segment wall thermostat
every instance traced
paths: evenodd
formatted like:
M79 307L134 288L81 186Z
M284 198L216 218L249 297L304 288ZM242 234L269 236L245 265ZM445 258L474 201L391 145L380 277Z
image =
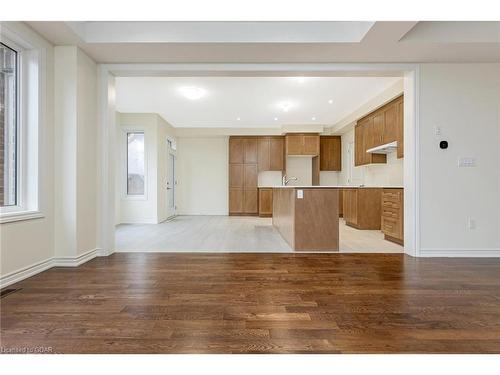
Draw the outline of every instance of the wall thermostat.
M439 146L442 149L447 149L448 147L448 142L446 141L440 141Z

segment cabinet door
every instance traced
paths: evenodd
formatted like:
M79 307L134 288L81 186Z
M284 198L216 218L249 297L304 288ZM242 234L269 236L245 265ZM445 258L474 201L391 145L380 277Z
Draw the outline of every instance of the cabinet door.
M397 158L403 158L404 156L404 98L401 98L401 99L397 101L397 139L398 143L397 152Z
M398 133L397 124L398 120L397 118L398 112L397 103L391 103L384 112L384 124L383 143L389 143L397 140L397 131Z
M229 142L229 163L243 163L244 161L244 142L243 138L238 138L230 137Z
M361 121L363 122L358 122L358 123L355 127L355 151L354 149L355 157L355 166L358 166L366 164L365 163L364 134L365 126L363 125L367 122L365 121Z
M286 135L285 142L286 140L286 154L289 155L302 155L303 147L303 136L299 134L300 135L296 135L295 134L291 135Z
M369 139L369 143L367 144L367 148L375 147L383 144L384 142L383 138L384 132L384 122L385 120L384 111L378 111L373 117L373 122Z
M242 164L229 164L229 187L232 188L243 188L244 184L244 165Z
M272 189L259 189L259 215L262 216L268 216L272 214L272 209L273 205L272 200L272 196L273 192Z
M270 161L270 139L267 137L260 137L258 141L258 170L261 171L267 171L271 170Z
M270 166L269 170L274 171L284 171L284 137L276 138L274 137L270 139Z
M258 190L259 189L256 188L252 189L244 189L243 192L243 209L244 213L251 214L257 214L258 212Z
M232 214L239 214L243 213L243 189L236 189L230 188L229 191L229 213Z
M257 164L258 162L258 139L256 138L248 138L244 139L244 163L247 164Z
M244 165L244 179L243 184L244 188L257 188L258 182L258 176L257 165L255 164L252 164L248 165Z
M319 155L320 149L320 139L319 135L303 135L303 150L302 154L305 155L312 155L314 156Z
M341 171L341 138L336 136L321 136L320 139L320 171Z
M349 221L354 224L358 224L358 193L357 189L351 189L350 193L349 202L350 219Z

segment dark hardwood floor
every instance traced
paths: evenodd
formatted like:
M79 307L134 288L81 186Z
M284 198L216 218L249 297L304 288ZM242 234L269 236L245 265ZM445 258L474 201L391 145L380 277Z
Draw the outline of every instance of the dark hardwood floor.
M1 346L3 351L15 348L49 347L54 353L445 353L500 353L500 259L414 259L403 255L331 254L122 254L95 259L77 268L54 268L9 287L22 289L1 298Z

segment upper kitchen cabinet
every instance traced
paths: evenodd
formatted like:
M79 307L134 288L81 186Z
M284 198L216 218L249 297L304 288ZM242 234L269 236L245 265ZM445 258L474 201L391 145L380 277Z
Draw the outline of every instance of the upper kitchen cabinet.
M382 107L367 115L358 121L355 127L355 164L356 166L374 163L387 163L387 158L386 154L380 153L367 153L366 151L372 148L388 144L397 141L397 158L403 158L403 104L404 106L403 96L400 96Z
M284 138L280 136L272 136L270 137L259 137L258 144L258 163L259 171L284 171Z
M397 143L398 141L397 150L397 158L404 158L404 104L403 95L395 100L396 104L397 112Z
M244 163L244 139L242 138L234 137L230 137L229 142L229 163L237 163L241 164Z
M398 129L398 121L397 114L398 110L397 103L392 102L385 108L384 112L384 128L382 142L381 144L384 144L396 141L398 140L398 135L397 137Z
M320 171L341 171L341 136L320 136Z
M244 163L247 164L257 164L258 160L258 139L256 138L252 138L248 137L250 138L245 138L243 142L244 144Z
M386 163L387 161L386 155L380 154L375 154L367 153L366 150L372 147L374 136L373 132L374 126L373 128L374 119L372 116L368 116L357 122L355 129L355 166L359 166L369 164L382 163Z
M320 151L320 138L318 134L310 134L287 134L285 138L286 156L315 156L319 155Z

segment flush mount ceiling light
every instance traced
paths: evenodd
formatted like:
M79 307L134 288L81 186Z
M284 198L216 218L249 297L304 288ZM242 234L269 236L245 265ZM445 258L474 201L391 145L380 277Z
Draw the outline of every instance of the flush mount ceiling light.
M314 121L316 120L316 117L312 117L311 120Z
M237 117L236 120L239 121L242 119L239 117Z
M278 105L280 109L284 112L288 112L292 107L293 106L292 103L285 101L284 102L280 102Z
M200 87L192 86L184 86L179 88L179 92L186 98L190 100L197 100L205 96L206 94L206 90Z
M278 118L276 117L275 116L274 121L278 121Z
M333 102L333 100L331 99L327 101L329 102L327 103L332 104Z

